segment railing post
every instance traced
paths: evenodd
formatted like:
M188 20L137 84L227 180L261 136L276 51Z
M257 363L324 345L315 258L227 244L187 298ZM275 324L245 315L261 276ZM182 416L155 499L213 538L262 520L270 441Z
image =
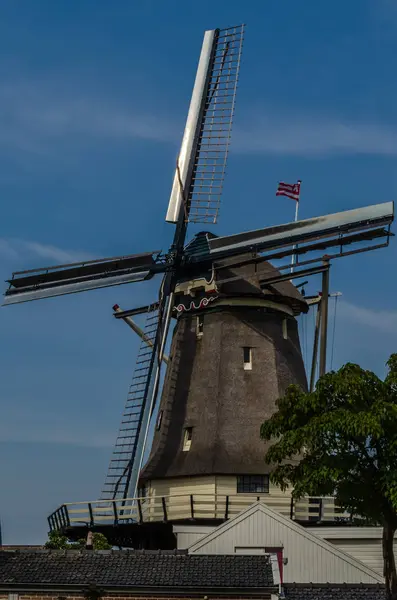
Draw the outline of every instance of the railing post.
M142 523L143 521L143 516L142 512L141 499L139 498L138 497L137 501L139 517L139 522Z
M319 502L319 521L322 521L323 519L323 499L324 498L320 497Z
M70 520L68 512L68 509L66 505L62 505L63 513L65 521L65 525L68 527L70 526Z
M116 502L117 501L113 500L112 505L113 505L114 523L115 527L118 523L118 514Z
M165 497L162 497L162 503L164 519L164 522L167 522L167 515L166 502Z
M61 529L61 525L60 520L58 516L58 510L54 512L54 519L56 523L57 531L60 531Z
M63 515L62 505L61 505L58 510L58 515L61 528L63 528L64 524Z
M191 514L191 518L194 519L194 502L193 495L190 495L190 502Z
M291 496L290 507L290 519L293 520L294 516L294 500L293 496Z
M225 520L229 519L228 518L229 512L229 496L226 496L225 509Z
M53 530L52 515L50 515L47 519L49 527L50 532L54 531Z
M89 514L90 518L90 527L93 527L94 525L94 518L93 514L92 505L91 503L88 503Z

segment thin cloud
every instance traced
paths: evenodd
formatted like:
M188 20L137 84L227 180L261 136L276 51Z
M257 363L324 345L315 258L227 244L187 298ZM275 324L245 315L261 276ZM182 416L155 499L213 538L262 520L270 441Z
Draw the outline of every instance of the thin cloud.
M397 311L389 310L379 310L357 306L343 300L338 308L338 316L350 322L354 322L363 326L377 330L379 332L385 333L393 335L397 334Z
M393 156L397 156L397 128L382 124L358 122L339 119L332 117L315 117L304 115L275 114L267 110L265 115L259 113L255 121L251 120L245 127L236 130L233 136L232 151L239 153L250 153L274 155L297 156L316 158L321 158L332 155L350 155L359 154Z
M59 263L68 263L94 259L95 257L85 252L70 250L65 250L52 245L48 245L37 242L18 239L12 239L0 238L0 256L9 260L14 261L31 257L36 257Z
M63 150L67 145L77 150L88 144L97 144L147 141L177 145L181 139L183 116L149 112L142 106L131 107L123 98L107 98L102 95L77 84L66 86L58 82L4 83L0 85L0 146L9 152L13 149L25 155L35 155L48 159L54 157L54 149ZM233 134L231 150L238 154L257 154L319 158L335 155L349 155L360 154L390 156L397 156L397 124L358 121L336 116L291 113L270 107L251 107L247 105L239 108L239 123Z
M72 86L68 89L61 89L59 85L55 86L47 83L16 83L0 85L0 145L8 149L12 148L29 154L46 155L58 144L68 142L83 144L99 138L116 141L147 140L161 142L173 142L178 135L178 129L172 124L171 119L147 113L144 108L126 109L121 102L100 97L92 92L86 92L79 86Z

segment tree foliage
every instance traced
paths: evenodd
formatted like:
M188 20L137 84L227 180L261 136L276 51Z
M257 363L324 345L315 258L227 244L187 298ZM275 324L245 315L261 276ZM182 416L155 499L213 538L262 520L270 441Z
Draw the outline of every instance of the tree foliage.
M56 531L51 531L48 536L49 540L45 543L45 547L49 549L84 549L86 546L86 540L84 537L76 542L69 542L68 538L60 533ZM93 549L98 550L111 549L112 547L108 542L106 538L103 534L99 533L93 533Z
M383 381L372 372L349 363L336 372L330 372L319 379L316 390L311 393L305 393L297 386L290 386L283 397L278 400L276 413L261 426L261 438L275 441L266 454L266 461L276 467L271 476L272 481L283 489L292 485L294 497L335 495L337 503L352 514L364 519L368 524L383 526L383 545L384 567L388 597L397 600L397 580L393 549L393 537L397 527L397 354L392 354L387 363L388 373Z

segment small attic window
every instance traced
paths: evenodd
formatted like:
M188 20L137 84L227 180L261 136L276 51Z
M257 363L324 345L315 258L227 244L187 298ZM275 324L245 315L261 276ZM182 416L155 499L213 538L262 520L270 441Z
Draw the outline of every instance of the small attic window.
M283 339L288 339L288 322L286 318L284 318L282 322L282 329Z
M196 336L197 338L201 338L203 335L204 315L201 314L196 317Z
M252 370L252 348L250 347L243 347L243 358L244 370Z
M183 447L183 451L189 451L191 446L192 436L192 427L187 427L185 430L184 434Z

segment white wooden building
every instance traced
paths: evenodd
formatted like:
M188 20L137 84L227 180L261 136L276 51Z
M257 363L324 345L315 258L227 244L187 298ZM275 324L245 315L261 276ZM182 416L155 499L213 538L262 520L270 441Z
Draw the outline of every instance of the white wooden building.
M190 554L248 554L265 553L278 555L282 579L283 583L379 584L384 582L380 569L378 557L377 528L354 528L336 527L313 530L307 529L270 508L262 502L257 502L238 515L214 529L189 525L174 526L174 531L177 537L178 549L187 548ZM360 530L361 538L351 538Z

